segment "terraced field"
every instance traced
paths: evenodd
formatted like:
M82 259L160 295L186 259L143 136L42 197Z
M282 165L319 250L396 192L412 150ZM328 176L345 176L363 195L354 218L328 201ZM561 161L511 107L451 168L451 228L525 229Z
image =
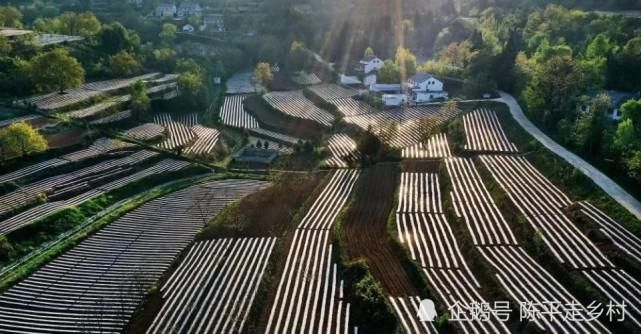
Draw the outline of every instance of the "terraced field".
M105 138L100 138L87 148L65 154L57 158L50 159L37 163L22 168L5 174L0 176L0 184L8 182L15 182L34 174L43 172L53 168L59 167L73 162L77 162L100 156L105 154L119 150L131 148L134 145L122 141Z
M244 129L258 128L259 124L254 117L244 110L243 102L247 97L247 95L229 95L231 96L226 96L220 112L220 116L221 122L225 125L238 128L246 128Z
M463 116L466 138L466 149L472 151L479 151L484 152L488 151L509 152L517 152L518 150L514 144L510 142L503 130L494 110L480 109Z
M86 83L82 87L68 90L62 95L54 93L31 98L25 101L28 104L33 104L39 109L46 111L51 111L69 106L86 101L101 94L109 93L121 89L125 88L140 80L146 80L158 77L161 73L151 73L125 79L117 79L93 82Z
M438 134L431 137L424 143L419 143L402 149L401 155L403 159L437 159L450 157L452 156L447 139L446 134Z
M315 85L308 88L311 92L317 96L325 101L330 103L334 100L338 99L349 98L357 94L357 91L353 89L334 84L322 84L318 85Z
M328 145L330 156L326 161L326 164L331 167L340 168L345 168L349 167L349 162L355 162L359 160L359 155L357 151L356 142L346 134L333 134L328 141Z
M167 131L166 138L162 143L158 144L158 147L166 149L172 149L185 146L190 142L195 139L195 134L190 130L188 126L173 120L171 115L167 113L163 113L154 115L154 124L162 126Z
M358 176L358 170L344 170L334 172L330 181L313 204L297 228L285 262L285 267L279 281L275 297L271 307L265 333L275 333L348 332L349 327L350 304L343 299L342 283L336 265L332 265L332 246L330 242L330 228L347 199Z
M459 217L463 218L472 236L475 246L487 262L494 268L496 277L505 291L518 303L544 303L548 301L559 301L558 316L525 319L534 323L539 329L555 332L603 333L610 331L598 321L583 322L568 321L561 315L569 313L568 305L573 308L571 311L586 319L590 318L586 305L581 305L576 298L539 264L525 252L515 239L509 226L482 182L479 174L471 159L451 158L446 160L446 164L453 188L453 203Z
M243 331L245 322L253 302L276 240L275 238L244 238L240 239L218 239L199 242L192 246L181 265L161 289L164 305L146 333L165 333L169 332L184 333L239 333Z
M190 163L170 159L166 159L156 164L133 174L119 178L106 184L89 188L91 179L87 179L83 180L86 191L67 199L48 202L35 206L29 209L0 222L0 234L6 234L25 226L33 223L57 212L65 208L79 205L101 195L135 182L152 175L158 175L177 171L187 167Z
M606 236L619 248L641 264L641 239L629 231L601 210L588 202L579 202L581 209L581 213L587 218L598 226L600 231Z
M174 116L168 113L161 113L154 116L154 122L166 128L167 132L167 138L156 146L160 148L171 150L182 148L184 154L192 156L207 156L213 152L221 133L216 129L206 127L199 124L198 119L198 115L194 113L190 114Z
M113 178L130 172L132 167L147 160L155 157L159 153L143 150L119 159L114 159L108 160L74 171L49 177L27 184L20 188L0 196L0 215L5 215L22 209L27 206L34 204L41 200L45 197L51 199L91 188L91 185L98 184L103 180ZM1 233L6 233L6 229L0 228Z
M11 288L0 296L0 331L13 333L22 332L40 333L61 332L121 332L152 284L156 282L169 267L179 253L188 245L205 222L230 202L267 186L266 182L247 180L225 180L196 185L149 202L128 213L54 260Z
M123 133L124 136L132 138L138 140L147 141L155 139L162 137L165 133L166 128L162 125L154 123L145 123L129 129Z
M344 120L366 130L371 127L376 134L383 129L389 133L389 127L392 127L391 139L390 144L394 147L402 149L408 147L413 146L421 142L421 132L430 130L448 120L458 115L458 112L449 112L444 110L439 106L419 106L415 107L409 107L362 114L344 117ZM420 120L427 120L431 123L428 128L421 129Z
M275 109L292 117L311 120L325 126L330 127L332 122L334 121L334 117L331 114L315 105L304 96L302 91L277 92L272 92L264 95L263 99Z
M623 269L619 268L602 253L596 245L586 235L582 233L570 219L564 215L562 208L573 204L568 197L541 174L524 157L498 156L481 156L480 159L491 172L494 177L520 212L538 233L560 263L565 264L569 269L578 270L600 291L606 295L612 300L625 301L629 310L627 316L641 328L641 282ZM617 229L619 235L624 235L622 230ZM596 212L591 208L592 216Z
M399 201L396 213L397 232L401 243L409 249L412 259L417 262L443 302L447 309L453 310L458 303L469 305L486 302L479 292L481 286L468 266L462 254L456 238L444 213L441 197L440 186L437 174L418 172L406 172L401 174L401 182L399 192ZM503 322L495 315L486 320L476 319L468 321L454 321L464 332L499 333L506 333L510 332ZM402 314L396 305L397 313ZM412 322L417 323L416 318Z

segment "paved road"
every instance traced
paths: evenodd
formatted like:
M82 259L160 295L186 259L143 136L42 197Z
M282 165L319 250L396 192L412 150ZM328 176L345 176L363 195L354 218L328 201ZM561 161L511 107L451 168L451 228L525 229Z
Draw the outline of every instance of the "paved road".
M516 99L510 95L504 92L500 92L501 98L508 106L511 113L516 121L528 132L547 148L558 155L576 168L580 170L620 204L628 210L641 221L641 203L622 188L611 179L587 162L554 141L540 130L526 117Z

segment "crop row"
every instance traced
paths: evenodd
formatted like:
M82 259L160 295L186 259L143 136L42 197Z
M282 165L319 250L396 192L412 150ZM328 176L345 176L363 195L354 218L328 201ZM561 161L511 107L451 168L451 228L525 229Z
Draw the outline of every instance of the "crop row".
M60 332L69 333L84 333L89 332L112 333L122 332L124 327L149 289L171 265L178 255L193 239L195 235L211 217L229 203L266 186L266 182L246 180L224 180L190 187L151 201L128 213L38 270L0 296L0 331L15 333L19 332L42 333Z
M223 105L220 112L220 116L221 122L225 125L238 128L243 128L247 129L252 128L258 128L259 125L255 118L246 111L245 112L243 104L247 96L245 95L231 95L225 97Z
M436 134L428 139L425 143L421 142L417 144L403 148L401 152L402 159L432 159L447 158L452 156L448 143L446 134Z
M589 317L588 310L541 266L525 252L515 239L510 228L489 192L485 187L473 162L469 159L452 158L445 160L453 188L453 203L458 216L463 218L473 238L475 247L495 270L495 274L502 288L520 305L534 305L534 312L550 312L549 305L554 304L554 313L549 313L549 317L531 317L527 319L535 324L543 331L559 332L604 333L609 332L599 321L574 321L563 318L569 313L585 319Z
M161 289L164 305L146 333L241 333L250 310L273 248L276 238L244 238L242 239L219 239L199 242L192 246L188 254L180 266Z
M273 108L293 117L311 120L325 126L329 127L334 120L334 118L331 114L315 105L304 96L301 90L297 91L279 92L272 92L264 95L263 97Z
M356 142L346 134L333 134L328 141L328 147L331 156L327 160L327 164L332 167L339 168L347 168L349 162L353 162L358 160L357 147Z
M510 142L503 130L495 112L487 109L479 109L463 116L466 138L466 149L472 151L489 151L512 152L518 152L517 146Z

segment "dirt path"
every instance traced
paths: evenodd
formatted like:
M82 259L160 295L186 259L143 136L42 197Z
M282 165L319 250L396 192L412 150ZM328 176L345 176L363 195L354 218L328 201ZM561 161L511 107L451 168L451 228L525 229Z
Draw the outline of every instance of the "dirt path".
M365 258L373 275L381 284L386 295L399 296L414 296L420 293L402 266L400 258L393 248L388 240L387 231L387 219L393 207L394 197L399 169L398 164L380 164L371 168L362 175L358 189L358 197L356 201L347 212L343 223L346 253L350 260Z
M513 117L526 131L547 148L559 156L578 169L614 199L639 219L641 220L641 203L611 179L603 173L578 156L554 141L540 130L526 117L516 99L510 95L504 92L500 92L502 102L506 103Z

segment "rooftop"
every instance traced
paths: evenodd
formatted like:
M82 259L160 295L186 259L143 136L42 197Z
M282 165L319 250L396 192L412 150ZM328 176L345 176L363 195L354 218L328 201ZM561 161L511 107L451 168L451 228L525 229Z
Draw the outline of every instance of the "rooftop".
M418 73L410 77L410 81L416 82L418 83L423 82L429 79L434 78L435 78L432 74L426 73Z

